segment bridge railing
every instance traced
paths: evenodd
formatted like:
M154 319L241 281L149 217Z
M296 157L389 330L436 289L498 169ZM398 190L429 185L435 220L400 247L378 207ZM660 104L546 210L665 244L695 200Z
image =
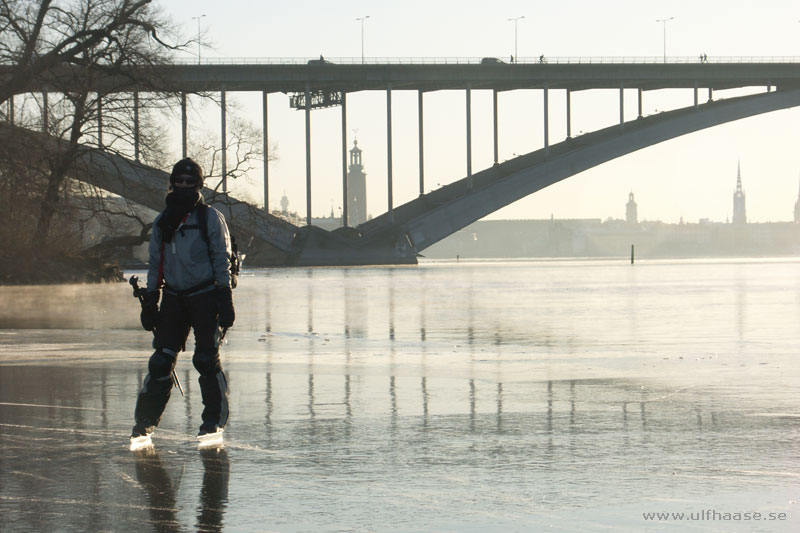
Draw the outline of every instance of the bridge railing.
M545 56L515 58L513 64L681 64L714 63L739 64L744 63L800 63L800 56L709 56L699 54L695 56L613 56ZM479 64L483 63L502 64L511 64L510 57L498 58L488 57L364 57L325 57L323 61L335 64L353 65L362 64L372 65L399 64ZM228 65L304 65L310 62L320 64L320 57L204 57L198 62L196 57L175 58L177 64Z

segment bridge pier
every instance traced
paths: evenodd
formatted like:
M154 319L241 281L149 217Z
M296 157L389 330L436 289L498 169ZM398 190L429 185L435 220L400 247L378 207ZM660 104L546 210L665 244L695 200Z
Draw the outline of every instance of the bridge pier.
M624 86L621 82L619 90L619 109L620 123L619 121L620 126L624 126Z
M549 87L547 83L545 83L543 91L543 99L544 115L543 113L544 121L544 148L549 148Z
M498 164L499 160L498 128L498 93L497 89L493 89L493 134L494 156L494 164Z
M472 153L471 124L471 85L468 83L466 90L466 134L467 182L467 190L471 191L473 187L472 172Z
M264 143L262 147L264 151L264 212L269 214L269 124L267 121L269 114L268 97L269 93L266 91L261 91L262 102L262 106L264 110L261 128L263 136Z
M389 83L386 90L387 105L386 103L387 117L387 164L388 212L390 225L394 223L393 197L392 170L392 104L391 95L392 87Z
M307 225L311 226L312 221L311 206L311 106L310 83L306 81L305 88L305 100L306 104L305 111L305 137L306 159L306 189Z
M642 101L643 92L641 88L638 88L637 91L638 109L638 113L637 117L640 118L644 117L643 116L643 112L642 110L643 106Z
M571 138L571 93L570 89L566 89L566 134L567 138Z
M418 94L418 147L419 169L419 191L420 195L424 194L424 141L423 124L424 124L423 117L423 91L419 89Z
M134 127L134 159L136 162L140 162L140 135L139 112L139 94L137 90L133 94Z
M342 90L341 99L341 104L342 108L341 115L341 138L342 160L342 197L343 201L342 216L342 227L348 226L348 195L347 172L347 93Z
M188 149L188 128L187 121L188 123L187 112L187 96L185 92L182 92L180 97L181 109L181 128L182 150L182 159L185 159L187 157Z
M220 92L221 116L221 165L222 187L222 191L226 193L228 189L227 188L227 139L226 116L226 91L224 87Z

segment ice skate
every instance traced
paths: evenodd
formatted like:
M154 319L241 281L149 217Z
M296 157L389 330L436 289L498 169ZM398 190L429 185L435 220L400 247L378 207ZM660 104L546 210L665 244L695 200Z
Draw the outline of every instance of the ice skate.
M130 438L130 452L152 447L153 445L151 437L153 430L153 426L145 426L138 424L133 428Z
M204 447L221 446L223 443L223 429L216 425L209 425L203 424L197 436L198 442L198 447Z

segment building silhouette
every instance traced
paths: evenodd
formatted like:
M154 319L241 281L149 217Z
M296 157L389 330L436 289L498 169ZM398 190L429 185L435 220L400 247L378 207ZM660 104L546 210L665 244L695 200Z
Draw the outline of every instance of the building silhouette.
M633 192L629 192L629 199L626 205L626 220L628 224L633 225L638 224L638 211L636 202L634 200L634 196Z
M362 151L358 146L356 139L353 147L350 151L350 162L347 177L347 183L348 193L347 202L348 216L347 224L350 226L357 226L367 220L366 174L364 172L362 161Z
M286 195L285 190L284 193L282 197L280 202L281 208L281 213L285 215L289 214L288 213L288 209L289 203L288 197Z
M737 181L736 190L733 196L733 213L732 224L745 224L747 221L746 217L745 194L742 187L740 166L737 162Z
M795 204L794 211L794 222L796 223L800 223L800 191L798 194L798 199Z

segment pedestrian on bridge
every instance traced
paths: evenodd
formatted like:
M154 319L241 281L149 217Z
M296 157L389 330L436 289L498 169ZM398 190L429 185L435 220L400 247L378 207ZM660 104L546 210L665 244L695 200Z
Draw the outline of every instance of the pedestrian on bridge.
M178 353L184 349L190 329L194 330L195 347L192 363L200 374L199 383L204 407L199 436L221 432L228 419L228 384L219 359L219 345L226 329L233 325L235 317L232 295L231 270L231 240L224 216L214 208L205 204L201 192L204 178L202 168L189 157L175 164L169 179L169 192L166 197L166 207L154 220L149 247L149 265L147 279L147 293L142 306L141 321L145 330L154 331L154 352L149 359L148 370L136 402L132 439L149 435L159 423L177 376L173 379ZM158 308L159 296L163 289L162 305Z

